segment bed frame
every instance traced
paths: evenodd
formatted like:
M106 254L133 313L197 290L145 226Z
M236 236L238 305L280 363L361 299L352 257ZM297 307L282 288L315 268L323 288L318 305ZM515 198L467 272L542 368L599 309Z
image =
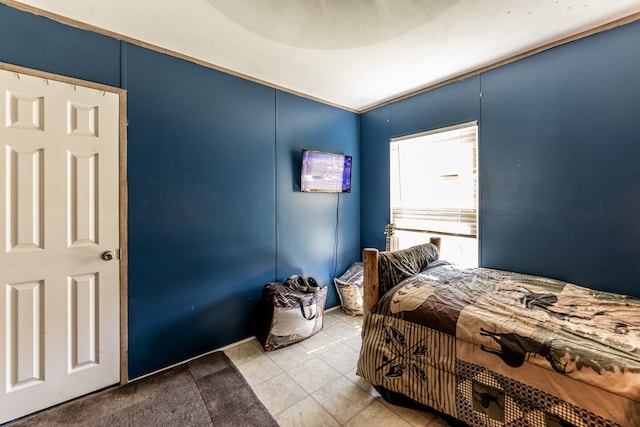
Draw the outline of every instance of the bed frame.
M364 294L363 309L364 315L370 312L378 302L379 298L378 256L379 250L375 248L365 248L363 252L364 276L363 281L363 290ZM441 238L433 237L428 241L437 247L439 252L441 248Z

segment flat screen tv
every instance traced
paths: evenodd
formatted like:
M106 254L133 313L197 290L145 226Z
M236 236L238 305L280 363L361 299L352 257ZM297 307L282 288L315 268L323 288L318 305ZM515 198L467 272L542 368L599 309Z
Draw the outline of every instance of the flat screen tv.
M352 157L341 154L303 149L302 153L301 176L301 191L306 192L329 192L333 193L350 192L351 186Z

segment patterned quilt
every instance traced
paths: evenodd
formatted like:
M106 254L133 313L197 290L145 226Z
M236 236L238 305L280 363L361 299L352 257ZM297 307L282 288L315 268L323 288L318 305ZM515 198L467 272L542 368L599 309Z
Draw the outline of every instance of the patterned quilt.
M596 291L572 284L546 278L483 268L462 269L441 261L431 259L418 274L408 272L399 284L386 291L372 313L366 315L363 327L363 346L357 372L372 384L404 395L475 426L640 426L640 300L626 296Z

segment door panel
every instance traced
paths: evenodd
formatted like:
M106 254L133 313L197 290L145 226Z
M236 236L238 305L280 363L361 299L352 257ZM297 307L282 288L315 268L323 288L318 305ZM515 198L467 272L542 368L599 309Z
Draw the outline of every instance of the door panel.
M42 281L15 284L8 284L7 289L7 376L7 391L11 392L19 390L44 381L44 350L43 346L44 340L43 285Z
M0 196L0 263L0 360L0 423L28 414L119 382L120 376L120 291L118 258L108 261L102 259L102 252L119 250L119 94L23 74L0 70Z
M29 251L43 249L43 228L44 224L43 201L43 184L44 158L42 149L22 149L18 147L7 147L6 186L8 193L6 203L7 217L7 252Z

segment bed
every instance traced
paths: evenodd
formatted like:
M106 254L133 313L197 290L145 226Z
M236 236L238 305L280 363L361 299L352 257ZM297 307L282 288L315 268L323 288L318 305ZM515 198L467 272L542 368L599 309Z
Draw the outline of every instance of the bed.
M439 259L437 245L426 244L395 252L365 249L363 253L364 271L364 313L361 351L356 373L370 383L389 401L405 405L423 405L471 426L640 426L640 299L598 291L553 279L485 268L463 269Z

